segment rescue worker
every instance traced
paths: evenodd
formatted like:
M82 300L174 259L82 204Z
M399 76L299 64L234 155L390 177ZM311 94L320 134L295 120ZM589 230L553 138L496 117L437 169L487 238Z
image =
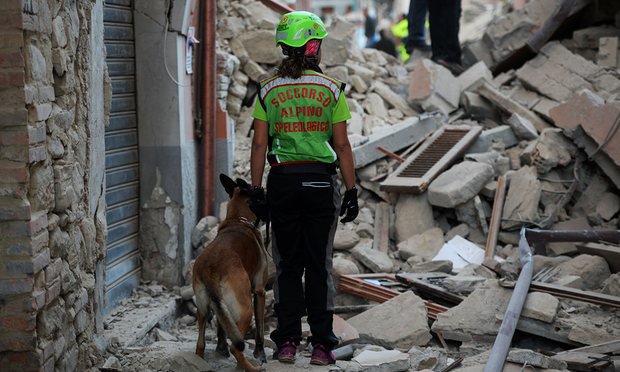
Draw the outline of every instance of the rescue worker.
M254 187L261 188L266 158L271 166L267 180L266 196L273 230L272 250L277 272L274 286L275 308L278 324L270 336L277 346L273 357L283 363L294 363L297 347L302 339L301 317L307 314L311 332L308 342L312 345L311 363L317 365L334 364L335 359L331 351L338 343L332 328L335 287L332 276L333 241L339 214L343 223L354 220L359 212L352 151L347 135L346 121L351 117L344 92L345 84L322 73L319 67L322 41L328 34L324 24L316 14L303 11L294 11L281 16L276 32L276 45L280 46L285 56L275 75L260 82L258 100L253 111L254 127L251 155L251 180ZM345 187L343 202L336 168L340 168Z

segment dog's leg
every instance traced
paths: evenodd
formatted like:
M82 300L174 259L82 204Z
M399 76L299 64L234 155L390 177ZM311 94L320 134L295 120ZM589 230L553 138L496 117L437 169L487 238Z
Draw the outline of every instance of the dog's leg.
M263 363L267 363L267 361L264 349L264 327L265 305L265 295L264 284L267 280L267 273L265 272L262 283L256 286L254 293L254 316L256 328L255 342L254 357L258 359Z
M249 328L251 323L252 315L252 306L250 301L247 301L246 306L243 306L242 309L237 326L241 334L241 335L245 335ZM244 354L232 345L230 349L233 355L236 359L240 366L247 372L257 372L260 370L252 365L247 359Z
M198 332L199 334L196 346L196 354L202 358L204 356L205 344L205 329L206 321L205 316L199 308L197 312L198 328Z
M227 337L226 333L224 329L218 321L217 324L217 344L216 351L223 356L228 357L230 356L229 349L228 351Z

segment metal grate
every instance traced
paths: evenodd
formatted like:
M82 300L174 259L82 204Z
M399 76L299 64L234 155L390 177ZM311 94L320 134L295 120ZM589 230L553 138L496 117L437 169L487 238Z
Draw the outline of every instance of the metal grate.
M399 173L399 177L421 177L429 170L452 148L468 133L468 131L460 130L444 130L441 135L434 140L419 156Z
M417 150L408 157L380 186L381 190L402 192L421 193L427 188L429 183L463 153L482 131L480 126L458 126L452 125L440 129Z

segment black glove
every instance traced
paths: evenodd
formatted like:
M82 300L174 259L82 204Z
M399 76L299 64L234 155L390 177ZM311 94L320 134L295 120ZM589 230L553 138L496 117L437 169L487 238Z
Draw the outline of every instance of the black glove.
M357 189L354 185L351 189L345 191L340 211L341 218L346 212L346 216L340 220L341 223L345 223L353 221L358 215L359 211L357 196Z
M260 187L252 187L251 194L249 206L252 211L258 219L266 222L268 218L269 211L264 189Z

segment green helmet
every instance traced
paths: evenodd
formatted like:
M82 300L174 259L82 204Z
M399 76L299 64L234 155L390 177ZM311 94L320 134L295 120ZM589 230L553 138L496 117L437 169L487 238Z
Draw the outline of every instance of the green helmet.
M304 11L294 11L282 15L276 31L276 45L284 44L293 47L300 47L304 45L311 39L322 39L326 37L328 33L324 24L318 16L312 13Z

